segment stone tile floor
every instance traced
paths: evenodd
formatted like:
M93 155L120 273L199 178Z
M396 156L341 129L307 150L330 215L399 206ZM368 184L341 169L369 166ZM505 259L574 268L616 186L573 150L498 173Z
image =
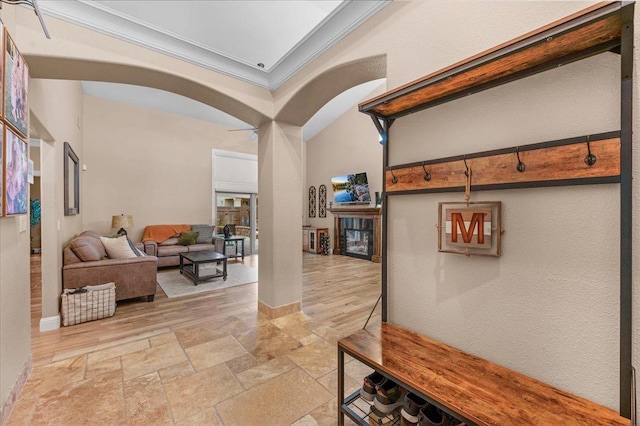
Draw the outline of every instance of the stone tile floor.
M185 328L35 367L6 425L78 425L82 424L197 425L330 425L337 423L337 340L342 336L326 322L317 322L301 312L272 320L255 311L227 317L221 320ZM372 370L347 356L345 386L347 394L358 389L364 376Z

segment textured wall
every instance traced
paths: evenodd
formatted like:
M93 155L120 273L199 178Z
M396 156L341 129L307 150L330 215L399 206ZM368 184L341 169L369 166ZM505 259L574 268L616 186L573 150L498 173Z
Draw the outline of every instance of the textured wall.
M257 140L249 141L245 132L229 132L227 127L207 122L135 106L122 104L85 95L84 108L84 118L85 154L81 161L88 169L82 173L84 185L82 195L85 207L83 217L84 228L106 233L111 231L111 215L130 214L134 216L134 227L128 231L133 240L140 242L145 225L154 224L181 223L210 223L212 216L212 149L232 150L257 155Z
M613 408L618 406L619 221L619 184L477 192L472 193L472 200L500 200L503 204L503 255L499 258L469 257L437 252L438 201L464 201L463 193L431 194L392 197L389 202L389 319L457 347ZM439 106L396 121L391 129L390 144L391 165L615 130L619 129L619 57L613 54L602 55Z
M371 196L374 201L375 192L382 192L382 158L383 148L378 141L378 134L369 116L358 112L357 104L312 139L305 143L305 188L303 192L303 214L305 223L313 226L329 228L332 245L335 240L333 235L334 219L333 215L327 211L327 218L321 218L317 215L319 210L318 197L319 186L324 184L327 188L327 208L329 208L329 202L333 202L333 195L331 183L331 177L352 173L366 172L368 179ZM311 185L316 187L316 218L308 218L308 189ZM386 86L383 84L370 94L371 97L383 93Z

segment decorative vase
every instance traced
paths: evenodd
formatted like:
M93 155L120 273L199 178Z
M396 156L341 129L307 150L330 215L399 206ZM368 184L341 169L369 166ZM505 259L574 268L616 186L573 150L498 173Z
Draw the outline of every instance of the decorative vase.
M228 224L223 227L223 233L225 238L229 238L230 236L230 228Z

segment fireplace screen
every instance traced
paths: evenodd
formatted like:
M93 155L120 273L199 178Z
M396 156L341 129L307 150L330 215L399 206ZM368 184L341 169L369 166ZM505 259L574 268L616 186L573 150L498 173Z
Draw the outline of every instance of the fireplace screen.
M372 244L370 244L371 237L370 235L371 231L367 230L359 230L347 229L345 232L345 254L361 257L370 258L371 254Z

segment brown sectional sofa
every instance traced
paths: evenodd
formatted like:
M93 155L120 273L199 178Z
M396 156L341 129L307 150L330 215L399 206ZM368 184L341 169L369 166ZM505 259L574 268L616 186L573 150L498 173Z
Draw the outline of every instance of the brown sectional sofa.
M150 225L145 228L143 238L144 252L151 256L156 256L158 259L158 267L175 266L179 265L180 253L210 250L215 252L215 248L213 236L214 226L206 225ZM180 235L184 230L191 230L199 232L198 240L195 244L187 245L182 245L178 244Z
M153 256L144 256L132 258L118 259L109 259L100 238L100 234L90 231L85 231L70 241L63 251L63 288L75 288L111 282L116 284L116 300L121 300L142 297L146 297L147 301L153 301L156 289L157 258ZM142 249L142 244L137 244L138 249Z

